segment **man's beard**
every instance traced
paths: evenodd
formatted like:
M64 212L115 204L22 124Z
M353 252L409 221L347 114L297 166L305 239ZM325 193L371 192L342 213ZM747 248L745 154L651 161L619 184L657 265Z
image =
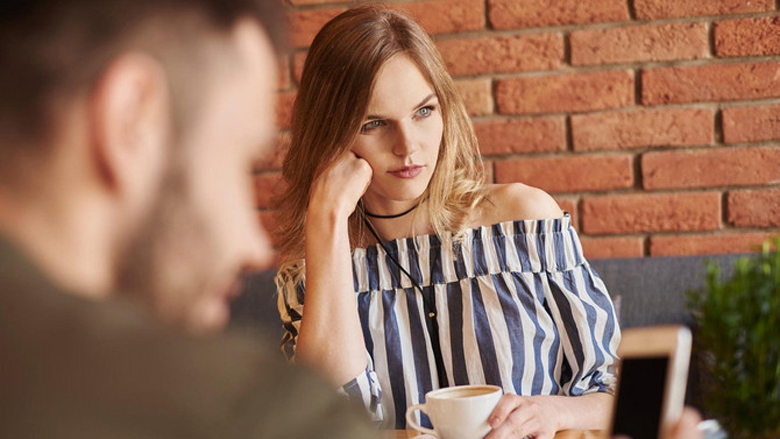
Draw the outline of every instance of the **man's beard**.
M187 188L185 171L174 167L166 173L157 198L149 212L126 243L118 262L117 293L142 301L163 322L180 326L189 326L188 317L197 301L207 291L214 261L209 257L214 246L203 213L198 211Z

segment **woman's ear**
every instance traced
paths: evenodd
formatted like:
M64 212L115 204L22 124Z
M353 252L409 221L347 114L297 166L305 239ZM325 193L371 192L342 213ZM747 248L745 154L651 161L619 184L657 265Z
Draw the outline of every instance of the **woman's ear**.
M168 82L162 65L150 55L139 53L126 53L113 60L105 70L92 93L90 101L90 127L91 153L97 173L108 191L120 197L130 197L130 202L134 204L148 197L160 178L169 150L171 130L171 108Z

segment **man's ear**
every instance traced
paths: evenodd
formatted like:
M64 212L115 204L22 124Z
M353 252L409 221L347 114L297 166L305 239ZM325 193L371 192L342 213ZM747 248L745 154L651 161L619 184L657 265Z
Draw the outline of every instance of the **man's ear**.
M140 53L127 53L113 60L104 71L91 96L90 105L90 126L91 154L98 174L108 190L121 197L131 197L130 203L142 202L156 186L169 152L171 125L170 93L165 72L161 64L151 56Z

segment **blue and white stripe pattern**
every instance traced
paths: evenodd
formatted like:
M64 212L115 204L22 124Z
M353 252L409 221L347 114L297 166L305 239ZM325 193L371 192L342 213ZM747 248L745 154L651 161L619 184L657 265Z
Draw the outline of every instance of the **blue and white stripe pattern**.
M603 283L584 258L578 237L568 215L557 219L513 221L469 229L457 244L432 234L385 242L385 247L419 282L426 294L435 293L441 348L448 379L451 385L488 383L501 386L505 391L522 395L581 395L593 392L612 392L614 384L613 370L620 333L612 303ZM353 272L360 318L370 361L366 372L345 385L343 389L351 398L362 401L384 428L405 428L404 412L409 405L424 401L424 393L439 387L434 358L425 324L422 297L379 245L353 251ZM292 358L304 297L302 289L295 297L280 297L280 312L288 332L283 341L283 350Z

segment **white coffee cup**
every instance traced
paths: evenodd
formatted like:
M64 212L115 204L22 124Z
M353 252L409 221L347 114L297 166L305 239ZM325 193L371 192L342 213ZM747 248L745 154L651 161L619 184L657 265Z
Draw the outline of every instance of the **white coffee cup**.
M491 385L464 385L434 390L426 393L426 403L412 405L407 409L406 414L407 425L415 430L433 435L440 439L481 439L491 431L488 419L503 394L501 387ZM433 425L433 429L423 427L418 424L414 415L416 409L428 415Z

